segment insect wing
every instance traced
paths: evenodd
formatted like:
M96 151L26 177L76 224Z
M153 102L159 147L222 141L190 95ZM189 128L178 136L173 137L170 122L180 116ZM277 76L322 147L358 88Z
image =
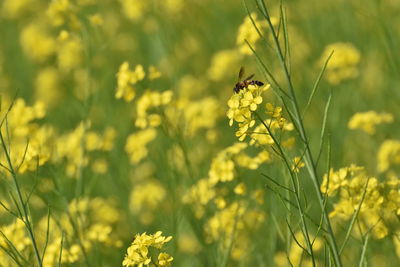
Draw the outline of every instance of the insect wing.
M238 76L238 82L241 80L245 72L245 70L243 66L242 66L239 71Z
M251 75L244 80L251 80L254 76L254 74Z

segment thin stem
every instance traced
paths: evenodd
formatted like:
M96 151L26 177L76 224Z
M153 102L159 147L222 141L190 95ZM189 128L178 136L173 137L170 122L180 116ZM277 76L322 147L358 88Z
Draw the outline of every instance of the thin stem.
M264 126L275 143L280 155L284 161L285 165L288 170L290 174L292 185L293 190L295 193L296 204L297 204L301 219L303 228L305 234L304 235L307 246L309 251L308 252L312 258L313 266L315 266L315 261L313 253L313 251L310 239L307 226L305 219L305 215L301 204L300 197L298 189L296 185L296 180L293 174L290 163L285 154L281 146L269 127L257 112L254 112L257 117Z
M36 241L34 233L32 228L32 224L30 220L27 208L25 204L17 178L17 176L12 163L11 160L10 155L8 152L4 138L2 133L0 129L0 138L7 162L9 166L8 167L9 170L11 175L16 189L18 200L20 204L22 207L22 219L25 225L29 235L33 248L36 259L39 267L42 267L42 262L41 258Z
M332 247L333 256L336 264L339 267L343 266L342 265L338 249L331 224L327 213L325 207L324 203L324 199L319 187L319 183L317 171L308 141L307 135L304 126L302 119L302 116L296 96L294 88L288 68L282 52L281 46L272 23L267 9L264 1L261 1L264 8L264 16L272 33L273 40L275 44L277 54L282 68L289 88L289 92L293 101L291 102L293 107L295 120L298 128L300 137L304 142L306 150L305 153L305 160L309 174L313 183L315 191L317 195L319 204L324 217L325 222L327 225L328 235L328 239Z

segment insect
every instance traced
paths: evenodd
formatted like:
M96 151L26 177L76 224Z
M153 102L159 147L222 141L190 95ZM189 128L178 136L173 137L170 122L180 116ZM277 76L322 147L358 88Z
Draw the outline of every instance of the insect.
M240 91L241 90L248 87L248 85L256 85L260 86L264 85L264 83L260 81L256 80L250 80L253 78L254 74L250 75L250 76L243 80L242 79L243 76L245 71L244 68L245 67L241 67L238 74L238 81L233 89L235 93L239 93Z

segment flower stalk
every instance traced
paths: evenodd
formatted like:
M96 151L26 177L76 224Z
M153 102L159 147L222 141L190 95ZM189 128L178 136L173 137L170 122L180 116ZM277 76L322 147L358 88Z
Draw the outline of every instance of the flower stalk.
M302 117L297 99L289 70L280 45L276 31L272 24L271 19L264 1L261 1L263 14L268 24L270 30L272 34L272 38L275 46L275 50L284 74L289 90L293 111L293 122L298 130L300 137L304 143L305 147L305 151L304 160L315 190L318 200L328 233L327 237L330 245L336 266L341 267L342 265L338 248L333 231L325 206L324 198L320 190L320 186L314 158L313 157L308 141L308 137L303 124Z

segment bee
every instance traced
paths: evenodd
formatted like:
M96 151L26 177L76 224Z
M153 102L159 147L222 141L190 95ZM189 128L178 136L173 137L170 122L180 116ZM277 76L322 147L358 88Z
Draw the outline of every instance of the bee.
M241 90L248 87L248 85L255 85L260 86L264 85L264 83L260 81L256 80L250 80L253 78L254 74L250 75L250 76L243 80L242 79L243 76L245 71L244 68L245 67L241 67L238 74L238 81L233 89L233 90L235 93L239 93L240 91Z

